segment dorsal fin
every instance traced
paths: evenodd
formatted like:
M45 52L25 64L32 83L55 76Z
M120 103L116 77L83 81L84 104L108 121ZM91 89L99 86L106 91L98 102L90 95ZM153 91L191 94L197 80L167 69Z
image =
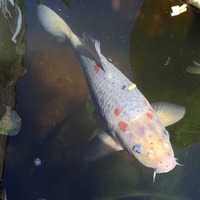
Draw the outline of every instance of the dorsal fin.
M84 48L86 48L89 53L93 56L97 64L103 69L101 63L100 59L96 51L94 43L95 43L95 41L88 33L84 32L82 34L82 40L81 40L84 46Z

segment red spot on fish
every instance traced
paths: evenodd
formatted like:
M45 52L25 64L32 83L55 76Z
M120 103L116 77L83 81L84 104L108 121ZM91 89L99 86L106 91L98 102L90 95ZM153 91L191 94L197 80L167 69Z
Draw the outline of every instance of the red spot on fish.
M96 74L100 71L100 67L97 65L95 65L94 68L94 70Z
M120 111L117 107L117 110L116 108L114 112L115 116L119 116L120 115Z
M152 114L148 113L146 115L151 121L153 117Z
M118 124L118 125L122 132L126 132L126 128L128 127L128 124L122 121L121 120Z
M147 101L146 100L143 101L145 106L146 104L147 106Z

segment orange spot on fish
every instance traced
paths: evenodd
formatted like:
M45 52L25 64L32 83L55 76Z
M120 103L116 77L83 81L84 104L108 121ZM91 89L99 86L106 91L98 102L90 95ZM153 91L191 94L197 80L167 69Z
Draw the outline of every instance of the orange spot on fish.
M126 132L126 128L128 127L128 124L122 121L121 120L118 124L118 125L122 132Z
M153 117L152 114L148 113L146 114L149 119L152 120Z
M95 65L94 68L94 70L96 74L100 71L100 67L97 65Z
M119 116L120 115L120 111L117 107L117 110L116 108L114 112L115 116Z

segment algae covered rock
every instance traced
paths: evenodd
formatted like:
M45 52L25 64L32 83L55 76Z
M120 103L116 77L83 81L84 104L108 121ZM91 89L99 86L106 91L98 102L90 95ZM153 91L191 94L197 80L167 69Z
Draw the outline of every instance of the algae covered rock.
M5 135L13 136L17 135L21 128L21 119L20 117L15 110L14 110L9 106L5 106L6 110L6 112L2 118L0 122L0 134Z

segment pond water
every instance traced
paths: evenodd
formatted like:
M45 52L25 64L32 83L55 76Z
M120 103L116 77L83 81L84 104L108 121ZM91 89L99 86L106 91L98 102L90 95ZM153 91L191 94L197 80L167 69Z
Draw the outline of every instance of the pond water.
M143 166L132 156L125 152L118 152L104 159L89 163L81 160L81 155L88 142L97 132L99 125L93 117L93 107L84 76L79 63L68 41L60 43L43 29L37 17L37 1L31 1L25 0L25 17L27 28L25 38L27 45L27 50L24 59L24 66L27 70L27 74L20 78L16 87L17 97L17 111L22 119L22 129L16 137L9 137L2 185L6 188L8 200L36 200L40 199L51 200L82 199L86 200L95 199L193 199L200 199L200 163L199 159L200 149L200 75L187 73L186 67L195 65L193 59L200 64L200 15L189 9L179 16L171 17L171 7L182 3L174 0L164 1L150 0L146 1L126 0L84 0L71 2L69 8L62 0L41 2L48 6L61 16L79 37L85 31L101 42L102 53L130 79L134 81L140 90L150 102L165 101L181 105L186 107L186 115L181 121L168 128L175 153L179 163L184 164L165 174L158 174L153 185L153 170Z

